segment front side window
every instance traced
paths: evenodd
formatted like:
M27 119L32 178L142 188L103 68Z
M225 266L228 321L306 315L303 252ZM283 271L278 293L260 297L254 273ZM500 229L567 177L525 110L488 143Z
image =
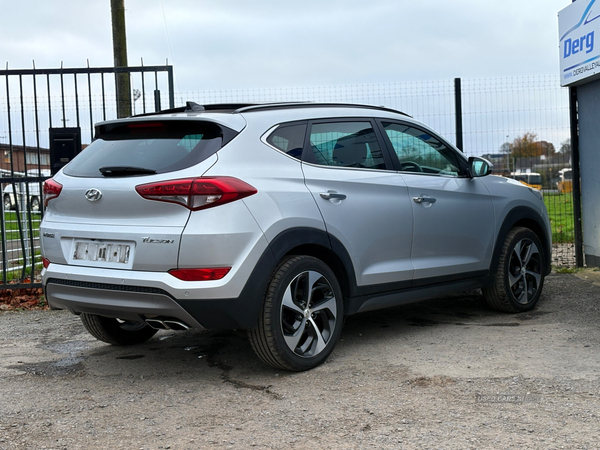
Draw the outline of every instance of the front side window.
M353 122L333 122L312 124L310 135L310 150L306 161L321 165L354 168L385 169L385 161L378 140L370 122L351 121Z
M384 121L383 126L398 159L401 171L443 175L450 176L458 176L460 172L460 165L458 156L440 140L426 132L411 126L397 123L385 123Z

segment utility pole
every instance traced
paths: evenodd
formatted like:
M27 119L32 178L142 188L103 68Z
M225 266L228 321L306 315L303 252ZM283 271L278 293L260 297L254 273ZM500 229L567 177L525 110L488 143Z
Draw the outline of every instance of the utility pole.
M113 39L113 44L114 64L115 68L124 67L128 67L127 56L126 38L125 11L124 0L111 0L112 35ZM116 73L117 108L117 118L129 117L131 114L131 103L130 82L129 73L125 72L121 73Z

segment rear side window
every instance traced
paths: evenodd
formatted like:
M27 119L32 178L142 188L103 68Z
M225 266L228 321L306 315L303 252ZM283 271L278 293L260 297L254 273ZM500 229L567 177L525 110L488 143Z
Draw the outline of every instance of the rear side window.
M301 159L303 149L306 130L306 126L305 122L300 124L295 124L283 125L277 128L274 132L270 134L266 140L269 144L296 159Z
M378 169L385 169L385 161L378 141L370 122L331 122L329 123L317 123L312 126L310 134L310 144L312 151L308 156L307 161L321 165L344 167Z
M209 122L175 121L151 121L147 122L120 122L96 126L96 139L63 170L67 175L79 177L124 176L170 172L190 167L203 161L215 153L229 140L235 135L233 131Z

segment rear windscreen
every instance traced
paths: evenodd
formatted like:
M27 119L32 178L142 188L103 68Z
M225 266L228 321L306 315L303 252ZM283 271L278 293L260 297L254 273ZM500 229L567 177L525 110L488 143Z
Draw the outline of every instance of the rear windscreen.
M210 122L190 121L150 121L146 122L122 122L103 124L96 127L96 139L64 168L64 173L71 176L82 177L125 176L170 172L190 167L203 161L215 153L229 140L235 135L233 131Z

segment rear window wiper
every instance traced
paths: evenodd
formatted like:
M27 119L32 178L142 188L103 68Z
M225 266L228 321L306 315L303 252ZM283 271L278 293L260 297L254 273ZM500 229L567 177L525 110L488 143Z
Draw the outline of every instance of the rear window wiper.
M118 176L139 175L154 174L158 173L154 170L145 168L128 166L105 166L98 169L105 176Z

